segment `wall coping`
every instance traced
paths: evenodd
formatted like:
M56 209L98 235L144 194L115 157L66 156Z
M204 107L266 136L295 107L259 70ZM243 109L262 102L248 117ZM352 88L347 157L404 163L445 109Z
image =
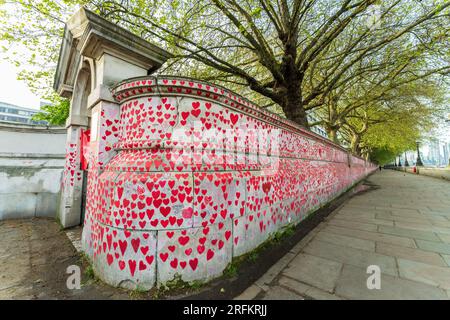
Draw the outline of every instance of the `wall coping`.
M57 127L33 125L18 124L8 123L0 123L0 131L21 132L27 133L50 134L67 134L67 130L63 127Z
M15 159L40 159L46 160L61 159L65 159L67 155L63 154L57 154L37 153L18 153L10 152L4 153L6 152L0 152L0 159L2 158Z
M345 148L317 134L290 120L281 117L272 112L260 108L255 103L232 91L224 87L208 82L186 77L181 77L162 75L154 76L136 77L123 80L111 89L113 97L120 103L141 96L146 96L149 94L159 94L163 93L171 95L175 95L207 99L220 104L229 109L238 111L257 118L277 126L283 129L296 132L334 147L366 162L364 158L353 154Z

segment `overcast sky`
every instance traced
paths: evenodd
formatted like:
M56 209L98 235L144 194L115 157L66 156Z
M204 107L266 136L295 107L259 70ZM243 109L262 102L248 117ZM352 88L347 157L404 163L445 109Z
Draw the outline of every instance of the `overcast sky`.
M34 95L30 90L25 82L17 80L17 75L18 69L2 57L0 54L0 101L5 102L24 107L39 109L40 107L40 98Z

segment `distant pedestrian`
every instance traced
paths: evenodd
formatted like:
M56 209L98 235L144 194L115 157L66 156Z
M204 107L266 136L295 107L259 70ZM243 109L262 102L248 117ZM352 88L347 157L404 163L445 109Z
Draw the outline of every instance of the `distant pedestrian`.
M382 166L380 164L379 168L380 172L382 170Z

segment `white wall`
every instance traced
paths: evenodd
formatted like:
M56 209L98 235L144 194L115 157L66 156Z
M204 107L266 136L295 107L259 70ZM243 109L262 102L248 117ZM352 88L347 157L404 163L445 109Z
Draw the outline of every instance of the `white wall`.
M66 130L63 128L52 128L33 126L20 125L2 124L0 122L0 154L5 153L41 154L57 154L61 155L65 154Z
M61 179L65 161L65 152L66 130L62 128L50 128L20 125L0 124L0 220L16 218L27 218L39 216L55 217L58 203Z

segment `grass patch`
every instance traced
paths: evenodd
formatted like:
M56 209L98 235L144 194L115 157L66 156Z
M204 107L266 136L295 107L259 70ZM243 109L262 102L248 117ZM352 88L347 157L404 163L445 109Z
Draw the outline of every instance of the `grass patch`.
M83 285L89 282L96 282L100 280L98 278L95 274L93 267L89 258L85 253L81 253L79 262L83 271L84 278L83 281Z
M256 261L259 255L259 253L255 251L253 253L253 251L249 254L248 259L249 261L254 262Z
M140 300L145 299L148 295L148 290L147 290L143 288L138 285L136 288L130 291L129 292L129 297L134 300Z
M206 283L201 281L196 280L189 282L183 280L180 274L176 274L172 280L168 281L163 285L159 288L155 288L151 290L150 295L153 299L159 299L163 298L167 296L180 295L184 295L191 294L201 289Z
M233 259L228 265L223 272L223 276L227 278L231 278L237 276L239 270L244 263L255 263L258 259L263 251L270 247L280 243L284 240L290 237L295 234L296 225L290 224L272 235L265 241L256 248L251 251Z
M84 272L85 276L90 280L95 280L95 276L96 278L92 265L89 264L85 269Z
M232 262L228 264L223 273L223 275L230 278L236 276L238 272L238 264L236 261L232 261Z

